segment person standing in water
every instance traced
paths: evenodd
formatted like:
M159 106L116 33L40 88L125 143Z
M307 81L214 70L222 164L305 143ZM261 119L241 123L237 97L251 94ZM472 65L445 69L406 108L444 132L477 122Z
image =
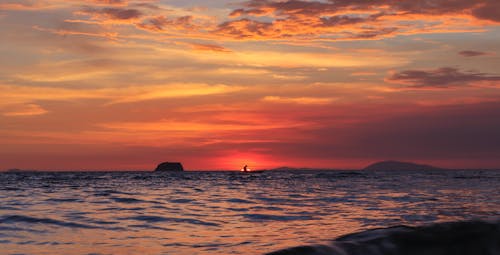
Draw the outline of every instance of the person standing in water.
M243 171L246 172L248 171L248 167L246 164L243 168Z

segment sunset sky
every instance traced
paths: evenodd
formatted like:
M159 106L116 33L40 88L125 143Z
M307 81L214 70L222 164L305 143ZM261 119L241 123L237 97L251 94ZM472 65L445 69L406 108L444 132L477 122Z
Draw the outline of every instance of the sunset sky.
M411 161L447 167L471 167L500 168L500 0L338 0L294 1L251 0L247 1L155 0L0 0L0 170L12 168L58 170L98 169L103 170L153 169L160 161L182 161L186 169L237 169L246 163L252 168L269 168L283 166L325 168L359 168L374 161L389 159Z

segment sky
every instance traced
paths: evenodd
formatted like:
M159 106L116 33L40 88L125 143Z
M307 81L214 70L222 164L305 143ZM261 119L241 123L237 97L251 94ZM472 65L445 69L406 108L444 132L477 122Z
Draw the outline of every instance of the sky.
M237 170L247 163L253 170L285 166L296 167L357 169L378 160L403 160L454 168L500 168L500 2L496 0L312 0L251 0L247 1L153 0L0 0L0 169L87 170L114 170L153 169L161 161L181 161L190 170Z

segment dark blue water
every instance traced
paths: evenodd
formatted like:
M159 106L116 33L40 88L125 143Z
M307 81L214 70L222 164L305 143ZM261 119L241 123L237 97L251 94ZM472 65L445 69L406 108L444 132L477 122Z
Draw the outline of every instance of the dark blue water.
M257 174L242 174L235 172L195 172L173 173L129 172L7 173L0 173L0 254L209 254L260 254L291 246L326 242L340 235L377 227L386 227L401 224L413 225L469 219L498 219L500 214L500 171L443 171L409 172L388 171L376 172L342 171L305 171L301 172L268 172Z

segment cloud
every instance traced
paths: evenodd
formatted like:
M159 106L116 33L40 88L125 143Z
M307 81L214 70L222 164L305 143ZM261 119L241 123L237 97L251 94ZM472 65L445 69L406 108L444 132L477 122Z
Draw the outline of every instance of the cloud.
M393 82L407 84L412 88L443 88L459 86L466 86L476 82L493 82L500 81L500 76L497 76L484 73L469 71L460 71L459 69L450 67L443 67L433 70L407 70L394 73L385 79L388 81Z
M452 1L446 0L437 0L433 1L419 0L410 1L388 0L374 0L370 1L356 0L334 1L336 0L318 1L286 0L284 1L260 0L251 0L245 3L245 8L241 8L233 11L232 16L272 14L280 16L290 15L291 16L304 15L309 16L319 14L357 13L369 11L376 13L380 16L389 15L396 13L399 15L414 14L423 14L440 15L450 13L461 13L472 12L471 14L482 18L487 15L481 12L487 9L497 10L498 1L494 0L479 0L475 1L463 0L456 0Z
M52 3L45 1L20 0L5 0L0 3L0 10L4 10L25 11L39 11L43 9L50 9L57 8L61 6L61 4L57 2L53 3Z
M105 38L111 40L116 40L118 37L118 33L114 32L95 32L81 31L66 29L55 29L45 28L37 26L36 26L31 27L35 30L41 31L63 36L72 35L84 36L93 37Z
M165 16L157 16L146 20L137 25L140 28L151 31L158 32L175 29L176 30L192 30L198 27L193 22L193 16L185 16L174 18L169 18Z
M371 53L353 53L349 54L339 53L296 52L290 51L286 52L282 51L253 51L241 50L228 54L206 54L197 57L202 60L206 60L212 63L216 62L227 65L228 64L244 65L254 67L274 67L287 68L310 67L322 68L329 67L349 67L372 66L382 67L395 66L407 63L409 61L398 56L388 56L379 52Z
M135 86L118 88L100 88L86 89L82 88L78 89L74 89L57 87L32 87L5 85L0 85L1 94L0 95L0 106L14 104L31 104L38 101L65 101L83 99L98 99L106 101L110 104L128 103L170 98L183 98L232 93L244 89L238 86L230 86L222 84L215 85L201 84L168 84L166 85Z
M362 72L354 72L349 75L354 76L374 76L378 74L379 73L374 72L370 72L366 71L364 72L360 71Z
M27 116L42 115L48 113L48 111L43 108L39 105L35 104L16 104L14 105L8 105L2 109L2 113L1 114L5 116Z
M110 7L106 8L97 8L87 7L79 11L75 12L75 14L84 15L90 16L90 19L100 21L106 23L129 23L132 21L137 21L143 14L142 12L136 9L130 9Z
M98 5L102 5L119 6L126 6L128 5L128 1L126 0L86 0L87 2Z
M464 56L465 57L473 57L487 55L490 53L485 52L469 50L463 50L465 51L461 51L457 54Z
M388 0L380 0L366 1L356 0L336 1L332 0L324 1L313 1L291 0L278 1L268 0L251 0L244 3L242 8L238 8L232 11L229 16L232 20L222 22L213 33L238 39L278 39L293 38L297 39L346 40L357 40L376 39L403 34L428 33L448 32L469 30L473 28L473 20L479 20L500 21L499 4L496 0L480 0L476 1L462 0L453 1L443 0L430 1L420 0L410 1Z
M136 7L140 7L152 10L159 10L162 8L157 5L150 3L133 3L132 6Z
M210 51L227 53L232 52L231 50L227 49L222 46L213 44L208 44L194 43L190 45L193 49L203 51Z
M290 121L286 122L276 122L271 120L256 122L246 119L246 122L232 123L228 123L228 121L202 121L186 121L164 120L148 122L125 122L107 123L99 124L99 126L110 129L122 130L128 132L165 132L196 133L205 134L213 132L236 131L264 130L296 127L304 125L306 123L298 123Z
M256 38L254 39L263 38L276 38L281 37L281 31L274 27L273 23L267 22L263 22L247 19L239 19L241 20L231 21L225 22L219 25L217 29L214 32L219 35L242 39L249 38Z
M370 1L352 0L341 1L325 0L308 1L298 0L249 0L231 11L227 17L216 17L221 14L209 15L196 9L162 8L166 5L155 5L156 1L98 0L79 0L83 4L88 5L73 14L89 16L89 20L79 19L65 19L69 21L92 24L134 24L138 28L157 33L184 32L183 37L217 41L221 39L228 40L269 40L304 41L375 40L402 35L425 33L438 33L476 31L499 22L498 7L499 3L495 0L479 0L475 1L463 0L450 1L446 0L427 1L423 0L408 1L390 0L374 0ZM0 6L9 9L32 9L43 8L37 1L8 1ZM52 0L49 8L56 6L72 7L73 6L60 0Z
M485 0L483 1L477 1L480 2L480 3L478 8L473 9L472 13L475 17L496 22L500 22L500 2L496 0Z
M202 96L221 94L231 93L242 90L244 88L237 86L230 86L222 84L215 85L199 84L179 84L181 85L158 86L149 86L144 88L140 87L132 87L124 91L127 92L112 101L113 104L118 103L126 103L168 98L180 98Z
M291 97L269 96L265 96L265 97L261 99L264 101L276 103L291 103L295 104L314 105L322 105L329 104L335 101L337 99L335 98L330 98L308 97Z

